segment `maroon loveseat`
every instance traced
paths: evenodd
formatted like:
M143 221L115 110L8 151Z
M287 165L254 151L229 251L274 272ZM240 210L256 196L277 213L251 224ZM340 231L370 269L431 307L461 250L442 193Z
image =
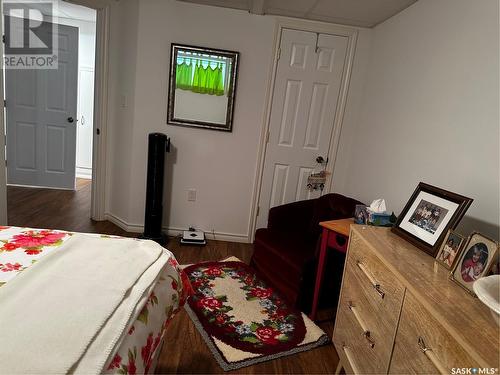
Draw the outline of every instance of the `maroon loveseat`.
M338 194L331 193L314 200L300 201L272 208L269 213L268 227L257 229L254 242L254 251L250 265L272 286L293 305L306 313L310 312L314 288L321 229L318 223L322 221L353 217L356 204L363 204L357 200ZM345 255L336 251L328 251L320 300L320 307L336 306L341 282Z

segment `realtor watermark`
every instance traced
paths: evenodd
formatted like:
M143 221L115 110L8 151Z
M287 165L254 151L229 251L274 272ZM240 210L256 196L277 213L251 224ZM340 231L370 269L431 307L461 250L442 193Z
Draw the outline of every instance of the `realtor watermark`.
M470 368L452 368L450 374L455 375L495 375L499 373L497 368L477 368L474 367Z
M57 21L55 16L56 12L57 3L49 0L45 1L25 1L3 0L3 6L4 28L5 32L4 37L4 52L3 67L6 69L58 69L58 30Z

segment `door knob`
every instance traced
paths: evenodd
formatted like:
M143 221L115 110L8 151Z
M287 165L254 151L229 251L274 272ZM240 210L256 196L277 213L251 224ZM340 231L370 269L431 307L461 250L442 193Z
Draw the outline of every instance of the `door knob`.
M320 164L323 164L325 161L323 157L322 156L318 156L316 159L316 162Z
M68 117L67 120L69 123L73 123L74 121L73 117Z

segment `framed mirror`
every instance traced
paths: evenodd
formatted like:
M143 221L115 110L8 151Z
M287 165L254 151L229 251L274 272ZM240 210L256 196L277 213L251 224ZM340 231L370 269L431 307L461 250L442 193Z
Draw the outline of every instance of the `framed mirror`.
M206 128L231 132L233 117L239 53L230 51L175 44L171 45L171 54L168 108L168 124Z

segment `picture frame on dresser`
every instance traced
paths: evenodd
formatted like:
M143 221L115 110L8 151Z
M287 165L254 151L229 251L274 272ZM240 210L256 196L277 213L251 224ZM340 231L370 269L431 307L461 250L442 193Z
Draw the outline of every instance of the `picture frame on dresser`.
M473 201L473 199L428 184L423 182L420 182L402 211L392 229L394 233L403 238L428 254L435 257L449 229L455 229L458 224Z
M496 260L494 260L489 269L486 275L487 276L496 275L500 275L500 249L497 253Z
M465 246L450 276L453 280L473 295L475 295L472 287L475 281L482 277L487 276L493 265L498 261L499 243L496 241L478 232L473 232L469 237Z
M466 238L453 230L449 229L446 236L442 242L441 246L438 252L435 260L448 270L452 270L458 259L461 251L466 241Z

